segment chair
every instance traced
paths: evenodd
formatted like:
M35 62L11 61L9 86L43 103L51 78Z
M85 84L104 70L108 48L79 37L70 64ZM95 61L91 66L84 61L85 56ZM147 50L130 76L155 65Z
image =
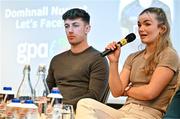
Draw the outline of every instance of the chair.
M180 89L178 90L177 91L175 95L174 95L172 100L169 106L168 107L167 111L163 119L180 119L180 108L179 110L180 104Z
M165 116L164 115L163 119L180 119L180 107L179 109L180 105L180 64L179 67L179 71L177 79L177 86L175 94L172 98L172 99L169 105L168 106Z
M109 90L109 85L107 85L103 96L100 101L101 102L106 104L109 96L110 91Z

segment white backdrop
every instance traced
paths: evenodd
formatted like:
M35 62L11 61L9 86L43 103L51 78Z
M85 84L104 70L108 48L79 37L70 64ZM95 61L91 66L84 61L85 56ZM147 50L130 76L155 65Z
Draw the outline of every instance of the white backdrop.
M103 51L105 46L112 41L117 41L124 37L131 32L137 33L137 29L136 20L138 14L145 8L149 6L159 6L164 8L168 15L170 19L172 28L172 40L177 51L180 52L178 36L178 30L180 22L179 17L177 13L180 9L178 5L178 0L160 0L163 2L159 2L158 0L89 0L0 0L0 68L0 89L4 86L12 86L16 92L22 78L22 71L25 63L31 64L31 79L34 86L36 79L36 75L37 69L39 64L45 64L48 70L49 63L52 57L57 54L69 49L69 45L66 38L64 30L63 22L61 18L63 13L68 9L75 7L83 8L88 11L91 17L91 26L92 26L88 41L90 45L91 45L101 51ZM122 52L119 69L120 67L120 70L128 54L137 50L140 43L137 34L137 39L133 42L127 45L122 48ZM114 98L110 95L108 102L119 103L119 98ZM140 5L141 2L144 6Z

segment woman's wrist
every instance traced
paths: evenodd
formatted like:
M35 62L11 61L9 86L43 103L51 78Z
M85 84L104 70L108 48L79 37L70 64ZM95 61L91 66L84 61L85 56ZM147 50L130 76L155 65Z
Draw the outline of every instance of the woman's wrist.
M116 61L111 61L110 64L118 64L120 62Z
M124 90L124 95L128 96L127 95L127 93L133 85L131 81L126 88Z

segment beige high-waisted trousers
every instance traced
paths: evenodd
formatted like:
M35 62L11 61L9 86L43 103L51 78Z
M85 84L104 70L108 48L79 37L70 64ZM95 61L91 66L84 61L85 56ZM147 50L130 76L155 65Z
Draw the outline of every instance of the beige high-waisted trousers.
M104 104L93 99L87 98L80 100L77 105L76 115L75 119L161 119L163 114L158 110L145 106L144 106L137 104L130 103L130 104L125 105L118 110L115 109Z

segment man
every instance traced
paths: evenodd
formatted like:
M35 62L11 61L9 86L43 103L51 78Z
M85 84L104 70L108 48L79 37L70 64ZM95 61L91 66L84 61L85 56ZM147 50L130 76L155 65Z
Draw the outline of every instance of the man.
M47 78L47 83L50 90L54 87L58 87L61 92L63 96L63 103L72 104L76 109L76 103L77 103L79 99L88 97L91 98L101 101L108 83L108 74L109 70L108 66L107 59L100 56L100 52L95 49L91 46L88 45L87 40L87 35L89 32L91 27L90 26L90 18L89 14L85 11L81 9L77 8L73 8L75 9L71 9L64 13L62 17L63 20L68 41L69 42L71 46L70 50L64 52L55 56L51 61Z

